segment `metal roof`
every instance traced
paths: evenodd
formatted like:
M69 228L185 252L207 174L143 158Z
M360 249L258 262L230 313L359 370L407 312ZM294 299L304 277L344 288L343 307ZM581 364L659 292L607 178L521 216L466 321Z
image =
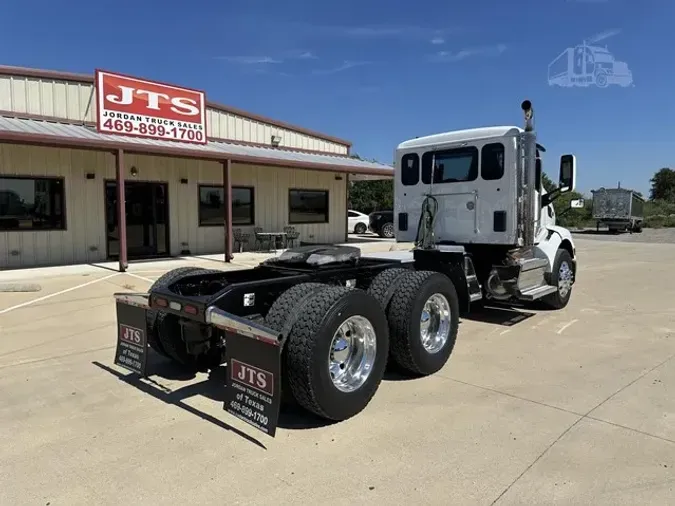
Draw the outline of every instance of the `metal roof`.
M343 155L322 154L214 141L209 141L207 145L192 144L136 137L111 135L97 132L93 126L61 123L41 120L0 116L0 142L15 142L70 147L85 147L104 150L121 149L129 152L219 160L229 159L235 162L292 167L389 177L393 177L393 167L382 164L360 160Z
M422 147L426 147L438 144L446 144L458 142L472 141L482 139L515 135L523 132L523 129L515 126L494 126L492 127L484 127L453 131L431 135L405 141L399 144L398 149L404 149Z

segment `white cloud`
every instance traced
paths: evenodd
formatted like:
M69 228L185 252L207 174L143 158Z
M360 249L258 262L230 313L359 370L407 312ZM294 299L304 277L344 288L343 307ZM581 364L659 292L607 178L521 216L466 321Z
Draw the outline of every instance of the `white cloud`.
M392 37L398 37L410 32L412 30L416 30L416 27L394 26L359 26L355 27L345 27L337 30L342 30L346 36L369 38Z
M496 44L498 45L463 49L457 52L444 51L440 51L431 57L432 61L443 62L454 62L459 61L476 56L498 56L507 50L506 45L502 44Z
M328 69L317 69L313 71L313 74L322 75L334 74L348 70L355 67L366 65L370 64L370 62L364 61L344 61L341 65Z
M317 56L313 53L310 51L306 51L304 52L303 52L296 57L299 59L318 59L318 56Z
M441 45L445 43L445 39L441 37L437 36L438 37L435 37L430 40L431 44L436 45Z
M215 58L235 63L248 65L263 64L279 64L284 61L267 56L224 56L220 57Z
M429 40L435 38L443 38L448 35L459 32L458 28L437 29L412 25L363 25L361 26L316 26L312 27L312 31L318 35L358 39L410 39Z
M311 51L307 50L292 50L284 52L284 59L303 60L317 60L318 56Z

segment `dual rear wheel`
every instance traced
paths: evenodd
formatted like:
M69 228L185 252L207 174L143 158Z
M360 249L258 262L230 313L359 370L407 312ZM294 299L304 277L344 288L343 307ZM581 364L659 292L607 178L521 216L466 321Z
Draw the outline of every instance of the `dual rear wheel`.
M284 398L323 418L334 420L344 420L357 414L368 405L381 383L388 363L392 362L405 372L415 375L434 374L446 364L454 346L458 325L458 300L454 285L445 275L435 272L388 269L374 278L367 291L314 283L306 283L292 287L277 299L266 316L266 324L277 330L287 329L288 335L282 358L282 389Z
M388 364L395 365L399 370L417 376L433 374L445 365L455 344L459 319L458 297L453 284L445 275L435 272L393 268L386 270L375 277L367 290L317 283L304 283L291 287L277 298L265 318L265 323L275 330L288 332L282 356L282 395L285 403L297 403L303 408L323 418L338 421L353 417L367 406L379 387ZM172 314L151 310L147 312L149 343L156 352L185 367L202 371L212 365L208 356L193 356L188 353L177 317ZM193 267L173 270L156 281L152 288L167 286L187 276L204 274L211 272Z

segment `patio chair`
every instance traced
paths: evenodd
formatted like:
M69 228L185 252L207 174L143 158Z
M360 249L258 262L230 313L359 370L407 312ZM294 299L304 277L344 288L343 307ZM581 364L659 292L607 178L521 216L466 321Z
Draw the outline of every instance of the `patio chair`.
M254 230L255 239L255 243L254 247L256 251L263 251L264 244L267 244L269 252L270 248L271 236L265 235L261 235L263 231L262 227L255 227Z
M240 252L244 251L244 245L248 245L250 238L250 234L248 233L243 234L240 228L233 230L234 249ZM238 244L238 249L237 247Z
M290 248L294 246L296 241L299 237L300 233L295 230L295 227L289 226L283 228L286 234L285 238L286 248Z

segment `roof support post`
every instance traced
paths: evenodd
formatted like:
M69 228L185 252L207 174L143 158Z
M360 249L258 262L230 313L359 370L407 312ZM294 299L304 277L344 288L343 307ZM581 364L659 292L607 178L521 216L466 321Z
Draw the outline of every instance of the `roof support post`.
M223 170L224 206L224 217L225 262L229 262L233 259L232 216L232 195L231 172L231 160L227 159L222 162Z
M350 200L349 196L350 192L350 177L349 173L346 173L345 178L345 201L346 205L345 214L345 231L344 242L348 244L349 238L349 218Z
M125 272L128 266L127 251L126 213L125 190L124 155L124 149L118 149L115 154L116 162L117 202L117 215L119 242L119 272Z

